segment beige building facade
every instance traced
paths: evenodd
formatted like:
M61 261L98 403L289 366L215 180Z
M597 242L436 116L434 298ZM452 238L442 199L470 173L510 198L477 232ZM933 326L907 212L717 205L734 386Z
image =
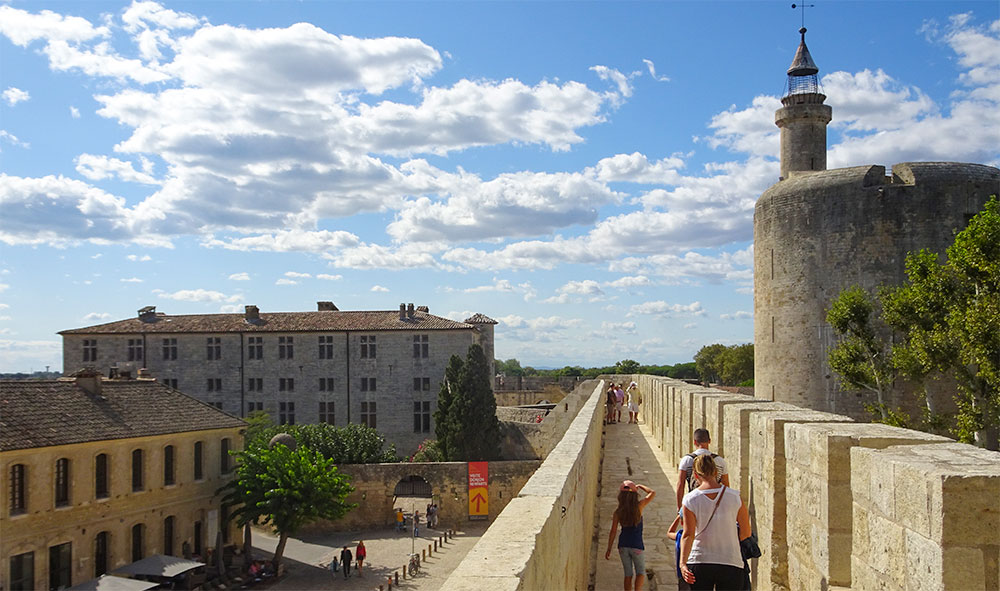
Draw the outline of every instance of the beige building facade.
M0 590L64 588L81 583L153 554L184 555L206 558L221 530L225 544L241 541L232 525L226 525L226 511L215 493L232 475L234 463L228 451L241 448L244 422L152 380L107 380L93 374L68 379L38 381L0 380L0 472L4 491L0 501Z
M415 450L424 439L433 438L437 394L451 355L465 357L471 344L481 345L492 368L495 321L479 313L461 323L430 314L427 307L400 304L399 311L341 311L330 302L317 302L317 311L264 313L255 306L247 306L244 314L172 315L157 313L154 307L143 308L135 318L61 332L65 373L86 365L108 372L113 370L135 374L142 368L152 377L235 416L246 416L257 410L265 411L278 424L328 423L340 426L358 422L378 429L402 454Z

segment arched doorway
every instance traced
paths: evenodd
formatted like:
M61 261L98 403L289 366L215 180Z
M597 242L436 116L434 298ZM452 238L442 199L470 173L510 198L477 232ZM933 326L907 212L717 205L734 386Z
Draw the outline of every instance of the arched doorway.
M397 484L394 490L394 496L398 498L405 497L430 498L432 495L432 488L430 484L419 475L409 475L400 480Z

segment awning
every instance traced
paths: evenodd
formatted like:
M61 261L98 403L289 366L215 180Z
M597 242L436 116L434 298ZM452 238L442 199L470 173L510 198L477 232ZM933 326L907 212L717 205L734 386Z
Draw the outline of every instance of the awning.
M205 565L204 563L167 555L157 554L140 560L115 570L115 574L137 575L167 577L173 577Z
M74 586L68 589L68 591L145 591L157 586L158 583L113 576L105 574L97 578Z

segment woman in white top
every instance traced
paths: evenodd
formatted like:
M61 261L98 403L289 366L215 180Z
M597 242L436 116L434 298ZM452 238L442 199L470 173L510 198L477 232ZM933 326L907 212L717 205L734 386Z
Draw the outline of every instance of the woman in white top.
M743 586L743 563L739 542L751 534L748 510L737 491L724 486L718 481L716 464L711 455L700 455L695 459L693 471L700 485L683 497L683 535L681 545L681 574L692 590L739 591Z

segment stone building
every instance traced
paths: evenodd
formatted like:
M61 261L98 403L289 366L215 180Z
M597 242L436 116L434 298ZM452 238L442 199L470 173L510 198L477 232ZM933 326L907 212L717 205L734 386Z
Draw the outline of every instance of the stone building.
M950 162L913 162L892 165L891 174L878 164L826 171L826 127L833 115L817 82L818 70L806 46L804 27L801 42L788 73L788 90L774 119L781 130L781 178L756 203L754 219L754 254L755 396L853 416L865 416L861 394L844 395L828 363L828 351L836 342L825 316L831 302L841 290L855 284L872 291L883 285L900 285L905 279L904 265L907 253L926 248L943 254L958 232L983 208L990 195L1000 193L1000 171L990 166ZM898 395L889 404L904 402Z
M401 304L397 311L341 311L331 302L318 302L317 311L264 313L256 306L246 306L244 314L170 315L157 313L154 307L142 308L134 318L62 332L64 372L89 364L105 371L132 372L145 369L152 377L231 414L242 417L257 409L265 411L280 424L324 422L340 426L359 422L378 429L401 452L410 452L434 433L433 417L440 383L451 355L465 357L471 344L480 344L493 367L495 321L479 313L461 323L430 314L427 307Z
M181 555L185 549L203 557L215 545L220 526L227 520L215 491L223 485L234 467L228 450L241 448L244 422L151 379L103 380L95 370L82 370L73 377L54 380L0 380L0 472L4 490L0 498L0 590L60 589L86 581L152 554ZM236 541L232 525L222 528L224 542Z

